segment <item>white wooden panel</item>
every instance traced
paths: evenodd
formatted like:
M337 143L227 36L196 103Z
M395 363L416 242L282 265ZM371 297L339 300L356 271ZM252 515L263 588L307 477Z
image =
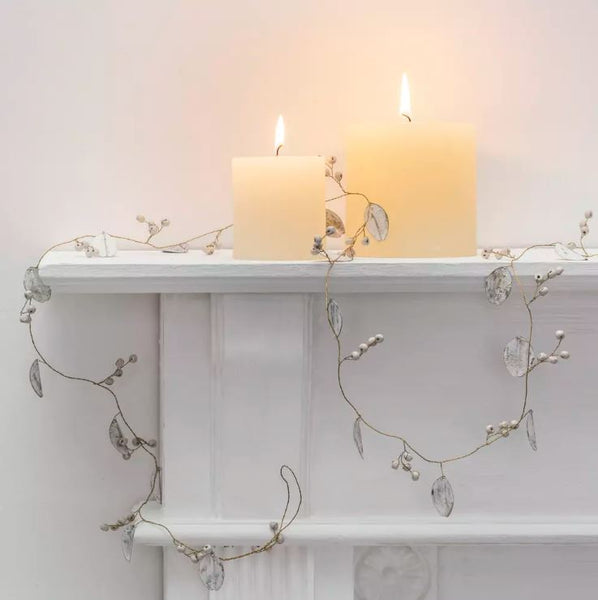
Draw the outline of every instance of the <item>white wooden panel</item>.
M515 295L500 308L489 305L481 294L410 294L357 295L337 297L346 320L342 336L348 352L369 336L382 331L387 338L384 343L344 369L346 390L372 421L386 430L406 434L412 443L436 459L464 452L484 440L486 424L517 417L522 401L522 380L509 377L502 362L502 348L509 339L526 331L525 311ZM530 519L549 522L563 518L596 521L596 481L588 475L594 471L594 452L587 446L594 438L598 407L594 397L598 382L593 355L598 332L595 293L565 294L554 293L536 303L536 351L548 350L554 343L554 329L561 328L568 332L564 345L571 353L571 360L539 368L531 377L530 406L535 409L539 452L530 451L523 429L468 460L445 467L455 491L455 509L450 521ZM416 484L404 472L391 470L390 463L402 447L364 430L365 461L359 459L352 440L353 413L343 402L337 388L334 346L322 307L316 304L314 332L314 381L311 490L313 517L352 517L403 520L413 518L448 523L435 515L430 499L430 485L440 472L416 459L413 464L423 475Z
M438 600L503 600L508 597L517 600L540 600L586 599L595 598L598 579L598 546L516 546L484 547L469 546L463 547L441 548L439 553Z
M353 547L347 545L336 544L315 548L312 552L314 585L313 594L313 600L353 600L353 583L354 565Z
M179 537L193 543L238 544L232 551L268 538L267 522L278 517L284 501L284 488L277 472L284 461L297 470L305 495L305 510L283 547L261 556L227 564L227 582L217 597L244 600L278 598L304 599L353 598L354 546L367 544L572 543L595 541L598 516L593 503L592 453L587 451L598 412L593 396L598 379L591 365L591 353L598 331L594 293L552 293L536 305L536 351L551 347L556 327L566 329L571 361L538 369L532 377L531 405L536 411L539 452L530 451L523 430L461 464L446 465L456 496L455 514L448 521L437 517L429 499L430 484L439 471L418 463L423 478L417 483L389 468L400 447L364 432L366 460L358 458L351 436L353 417L337 390L333 340L328 330L321 295L284 294L168 295L163 297L163 441L167 510L161 514ZM398 429L433 456L458 453L483 440L485 424L518 416L523 383L506 374L501 356L504 343L526 329L525 313L516 296L500 309L487 304L482 293L429 294L425 293L336 295L346 320L343 337L348 352L373 333L384 332L386 340L358 362L347 364L346 387L372 420L391 430ZM481 553L479 547L462 546L454 554L445 546L438 571L435 564L436 548L426 549L431 578L425 600L477 598L488 583L491 565L505 574L513 570L509 555L494 544ZM165 559L165 599L206 598L194 567L169 549ZM594 551L575 544L571 553L559 546L547 552L533 544L527 553L517 548L521 572L539 570L538 552L551 564L562 554L569 572L581 578L580 591L588 584L588 574L576 561L593 560ZM138 529L138 543L163 543L164 535L145 525ZM459 577L460 560L479 566L470 579L471 596L465 595L466 584ZM547 599L566 579L556 577L545 585L540 581L537 588Z
M210 477L212 469L212 424L211 383L212 378L211 349L211 320L210 299L208 295L175 295L161 295L161 452L163 468L163 503L169 513L177 515L209 516L212 512Z
M311 589L312 585L309 577L308 558L308 552L305 548L297 547L290 548L284 547L279 547L272 551L255 555L245 559L225 563L226 574L224 587L212 596L220 600L305 600L312 597ZM223 556L230 556L249 551L250 547L237 546L227 548L221 551Z
M215 406L216 439L215 482L217 515L227 518L261 518L272 520L280 516L286 497L284 485L278 474L281 464L289 464L297 473L303 463L302 454L304 407L311 389L305 366L310 350L304 346L306 338L308 295L249 295L213 296L213 301L219 304L218 312L220 321L214 334L219 339L217 379Z

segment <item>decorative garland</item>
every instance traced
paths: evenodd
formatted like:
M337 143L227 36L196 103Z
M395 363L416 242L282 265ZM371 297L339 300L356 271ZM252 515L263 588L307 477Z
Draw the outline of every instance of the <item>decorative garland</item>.
M413 481L419 481L420 473L411 465L416 456L425 463L439 466L440 475L433 484L431 492L433 503L440 515L448 517L454 508L454 492L443 470L446 464L465 459L507 437L525 421L528 440L533 450L537 449L533 411L529 406L529 376L539 365L556 363L569 358L569 352L560 349L565 333L561 330L555 331L556 343L551 352L535 354L532 347L534 325L532 307L534 302L549 292L546 282L563 274L562 266L535 276L535 291L528 297L515 268L515 263L533 248L553 248L559 257L566 260L586 260L594 256L585 248L584 239L589 234L590 210L580 224L580 240L566 245L559 242L531 246L514 255L509 249L483 249L483 258L507 259L508 265L495 268L485 280L485 293L490 304L501 305L510 295L515 281L528 316L529 325L526 337L517 336L506 345L503 355L506 368L511 375L523 378L524 391L521 412L516 418L485 427L485 440L462 454L439 459L429 457L411 444L405 436L385 431L372 423L347 393L343 380L343 368L352 361L360 360L364 354L384 341L383 334L376 334L347 354L341 346L343 319L340 306L330 294L330 284L336 263L354 260L357 243L368 245L370 236L381 242L387 237L390 225L384 207L370 201L365 194L348 191L342 183L342 173L335 169L336 159L332 156L326 160L326 176L334 181L341 192L326 202L356 196L365 202L364 221L353 234L346 238L344 248L335 255L324 247L325 238L337 238L345 235L345 227L341 218L332 210L326 210L327 223L326 232L314 237L312 253L325 259L329 264L324 281L325 307L329 326L337 345L337 381L341 396L354 413L353 439L359 455L364 458L363 428L378 435L398 441L401 447L399 455L391 461L391 466L409 473ZM163 529L169 536L177 551L198 565L200 577L209 590L219 590L224 582L224 562L241 559L270 550L284 541L283 533L297 518L302 502L302 491L294 471L287 465L281 466L279 474L286 487L286 501L280 520L269 523L270 537L266 542L242 554L233 556L219 556L210 544L197 548L178 540L166 525L146 518L143 511L151 501L161 502L161 469L155 449L158 442L138 435L126 417L114 387L127 368L138 361L137 354L131 354L128 359L118 358L108 375L97 379L72 375L53 366L38 347L33 331L33 315L37 312L34 303L45 303L51 299L51 289L41 279L39 269L42 259L52 250L70 244L90 258L114 256L117 252L117 241L124 241L166 252L187 252L191 243L208 239L201 249L210 256L218 248L222 232L232 228L232 224L173 244L161 245L154 243L154 238L171 223L164 218L158 224L139 215L137 221L146 225L148 235L141 239L105 233L79 236L51 247L42 254L36 265L27 269L24 279L25 302L20 312L20 321L27 325L31 342L37 356L31 366L29 376L32 387L39 397L43 396L40 365L66 379L83 382L101 389L111 396L117 410L108 427L108 436L111 443L124 460L129 460L139 450L151 460L153 471L149 492L124 518L100 526L103 531L121 530L122 551L126 559L131 560L135 531L138 523L147 523ZM296 494L296 505L291 515L291 505Z
M106 257L114 256L117 251L116 240L124 240L167 252L186 252L191 242L211 236L211 240L202 248L208 254L213 254L218 245L221 234L232 225L202 234L174 245L162 246L153 243L153 238L170 224L166 218L158 225L142 216L138 216L136 221L147 224L148 235L144 240L104 233L96 236L86 235L53 246L42 255L35 266L28 268L24 276L25 302L20 313L20 322L27 324L30 338L37 357L30 367L29 377L33 390L41 398L43 394L40 365L44 365L51 371L69 380L84 382L101 389L110 395L117 410L108 427L109 441L124 460L128 460L140 450L151 459L153 470L149 491L143 500L132 508L129 514L113 523L101 524L102 531L121 531L121 544L124 557L127 561L131 560L136 526L140 523L155 525L166 532L177 550L198 566L200 578L209 590L220 590L224 581L224 562L241 559L267 551L284 542L283 532L296 520L302 504L302 491L294 471L288 465L281 465L279 474L286 487L286 502L280 519L269 523L270 536L265 543L241 554L230 556L219 556L213 546L194 547L178 539L166 525L144 517L144 510L151 501L161 503L161 469L155 449L157 445L156 440L141 437L126 418L122 406L114 389L117 380L123 376L126 368L138 361L137 354L131 354L128 359L118 358L109 374L98 379L71 375L53 366L38 347L33 331L33 315L37 312L33 302L44 303L51 299L51 289L42 280L39 273L39 266L44 256L53 249L72 244L89 258L97 256ZM296 489L296 508L290 514L293 497L292 485ZM126 434L131 436L130 442Z
M540 248L552 248L560 258L570 261L584 261L596 256L588 252L584 240L589 233L589 221L593 215L588 209L579 225L580 231L579 242L538 244L526 248L515 255L508 249L483 249L482 258L489 259L492 255L498 260L506 258L509 265L496 268L485 279L484 287L487 299L492 305L501 305L510 295L515 281L528 316L527 336L516 336L504 347L503 360L510 375L523 378L524 391L521 410L516 418L485 426L485 440L461 454L444 458L431 458L411 444L404 435L386 431L373 424L350 397L343 383L343 367L350 362L361 359L366 352L384 341L383 334L376 334L347 354L342 349L341 338L343 319L339 304L330 295L330 279L336 263L354 259L357 241L365 245L369 244L368 234L381 242L387 237L390 224L384 208L370 201L366 195L347 191L342 183L342 173L335 171L334 156L326 162L326 175L336 182L342 193L333 199L359 195L365 202L364 221L353 235L345 240L346 248L333 258L323 247L324 237L340 235L337 227L329 225L324 235L314 237L313 253L324 257L329 263L325 281L325 303L329 326L337 344L337 382L342 397L354 413L353 440L359 455L364 458L362 427L380 436L396 440L402 447L399 455L392 459L390 467L410 473L412 481L420 480L420 472L412 467L415 454L422 462L439 466L440 474L431 487L432 500L438 514L448 518L454 509L454 491L444 472L444 465L465 459L507 437L525 421L527 436L531 449L538 450L533 409L529 408L530 374L540 365L558 363L559 359L569 360L570 352L560 349L566 333L562 330L555 330L556 343L551 352L534 354L532 343L534 328L532 304L550 292L546 282L562 275L565 270L561 267L534 275L535 291L528 297L514 265L530 250Z

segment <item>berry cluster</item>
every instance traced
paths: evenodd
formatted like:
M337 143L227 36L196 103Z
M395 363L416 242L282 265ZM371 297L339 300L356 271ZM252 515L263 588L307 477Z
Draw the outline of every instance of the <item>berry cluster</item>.
M318 255L324 251L323 242L326 237L337 237L337 231L336 227L330 225L326 227L325 233L323 236L319 235L314 236L314 242L311 251L312 255Z
M178 543L174 546L178 552L186 556L194 563L198 563L203 556L214 553L214 548L210 545L204 545L199 551L193 548L182 543Z
M555 331L555 336L557 340L557 344L551 353L549 354L542 352L537 355L536 360L536 364L547 362L550 364L556 364L559 358L566 360L570 358L570 354L569 351L565 350L558 351L563 339L565 338L565 332L562 330Z
M123 369L129 364L137 363L138 358L136 354L131 354L126 362L123 358L118 358L115 362L115 368L113 372L107 377L99 383L110 386L113 385L115 377L122 377L123 373Z
M384 341L384 336L381 334L377 334L369 338L366 343L361 343L358 347L358 349L350 353L346 358L349 360L357 360L367 352L370 348L379 344Z
M514 257L510 249L506 248L504 249L500 249L484 248L481 253L481 257L488 260L492 256L494 256L496 260L500 260L503 258L514 258Z
M391 466L393 469L397 470L401 468L405 471L410 473L413 481L418 481L420 477L420 473L416 470L413 471L411 461L413 460L413 456L405 449L404 452L392 461Z
M136 518L134 514L130 514L124 519L120 519L114 523L111 524L105 523L100 526L100 529L105 532L110 531L115 531L126 525L130 524L134 522Z
M31 323L32 319L32 314L36 312L36 307L31 305L32 295L30 291L25 291L25 297L26 301L25 305L21 311L20 316L20 322L26 324Z
M581 239L585 237L589 234L589 226L588 221L593 217L593 213L591 210L587 210L584 215L584 219L579 223Z
M341 181L343 176L341 171L335 171L334 165L336 164L337 160L335 156L330 156L325 159L325 176L334 179L338 185Z
M555 278L561 275L564 271L563 267L559 266L558 265L555 269L551 269L547 272L543 274L539 273L535 274L534 278L536 285L536 289L534 294L528 303L534 302L538 297L542 297L546 296L549 292L549 288L543 284L547 281Z
M509 421L504 421L500 422L497 426L490 424L486 426L486 432L488 437L495 435L499 435L504 437L508 437L511 431L519 428L520 421L516 420Z
M90 258L95 256L99 256L99 250L89 242L85 240L79 240L79 239L75 241L75 250L84 252L87 257Z
M148 235L147 242L153 237L158 234L166 227L170 226L170 221L166 218L161 220L159 225L152 221L148 221L144 215L137 215L136 220L140 223L146 223L148 230Z

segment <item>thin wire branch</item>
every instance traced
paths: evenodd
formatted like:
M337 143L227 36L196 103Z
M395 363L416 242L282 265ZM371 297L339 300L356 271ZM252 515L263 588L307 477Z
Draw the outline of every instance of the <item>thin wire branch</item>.
M161 488L161 469L157 454L151 450L151 444L137 433L125 415L118 396L111 386L114 382L114 377L120 377L124 368L138 359L133 355L126 361L119 359L114 370L106 377L100 380L70 374L52 364L41 351L35 338L30 313L26 313L26 308L31 305L31 297L27 297L20 314L29 315L28 328L31 343L40 362L57 375L68 380L81 382L102 390L110 396L117 411L112 419L120 419L133 438L136 448L126 448L127 458L136 451L141 450L151 458L153 468L149 490L144 499L129 516L110 525L101 526L106 530L115 530L131 523L147 523L164 530L178 549L182 550L186 556L198 559L206 553L205 548L195 548L179 540L165 524L145 517L144 510ZM280 475L286 487L286 501L282 515L271 537L263 544L245 553L234 556L216 557L222 561L233 561L269 550L283 541L282 533L297 519L303 500L302 491L298 480L292 468L284 464L280 469ZM206 247L212 251L216 248L223 233L233 227L232 224L189 238L175 244L157 244L151 241L169 222L164 219L159 227L152 223L148 237L143 239L108 233L114 239L145 246L157 250L164 250L177 246L183 247L195 241L211 236L214 240ZM95 236L88 234L55 244L46 250L37 261L36 267L39 268L44 257L51 251L74 243L79 245ZM297 504L291 517L287 519L292 499L291 482L297 491ZM145 222L144 217L140 217L140 222Z
M343 352L339 333L336 332L330 315L327 310L328 316L328 325L335 338L337 349L337 367L336 372L338 388L343 399L353 411L355 416L364 426L380 436L397 440L426 463L436 464L441 467L445 464L466 459L505 437L501 434L490 436L482 443L475 446L470 450L460 454L441 459L430 457L410 443L404 435L388 432L372 423L350 398L344 386L342 374L342 367L348 362L350 357ZM534 328L534 322L531 304L538 296L528 300L526 294L515 267L515 263L531 250L539 248L554 248L557 242L547 244L535 244L524 249L516 256L498 251L492 251L498 258L507 257L509 261L509 268L512 273L518 288L528 316L528 335L527 366L532 362L532 344ZM328 310L330 299L330 283L336 263L348 256L352 258L354 254L353 249L358 235L362 235L368 225L365 221L359 228L352 241L340 255L333 259L323 248L319 253L330 263L325 278L324 294L325 306ZM524 389L521 413L516 423L517 428L529 412L527 409L529 396L530 384L529 378L532 371L541 363L536 363L526 369L524 376ZM352 194L346 191L340 182L340 178L334 178L333 165L329 164L330 172L328 176L334 179L343 193L330 199L337 199L352 195L362 196L370 204L370 200L362 194ZM552 353L556 352L560 346L560 339Z

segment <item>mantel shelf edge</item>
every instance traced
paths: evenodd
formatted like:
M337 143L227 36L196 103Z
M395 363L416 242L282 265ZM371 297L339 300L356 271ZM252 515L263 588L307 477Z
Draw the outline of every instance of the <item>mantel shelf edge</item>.
M86 258L83 253L72 251L53 251L44 258L40 267L40 273L45 282L57 293L306 293L321 292L328 263L320 261L290 262L235 261L230 250L221 250L209 257L197 249L185 254L169 254L156 251L138 251L126 250L111 258ZM334 271L333 289L336 293L433 292L457 291L464 292L481 292L483 278L495 268L507 264L506 261L486 260L479 256L437 259L357 259L351 262L337 264ZM598 282L598 260L574 262L563 261L551 249L536 249L528 253L516 266L520 276L530 276L558 265L565 267L564 275L554 287L555 292L596 289Z

